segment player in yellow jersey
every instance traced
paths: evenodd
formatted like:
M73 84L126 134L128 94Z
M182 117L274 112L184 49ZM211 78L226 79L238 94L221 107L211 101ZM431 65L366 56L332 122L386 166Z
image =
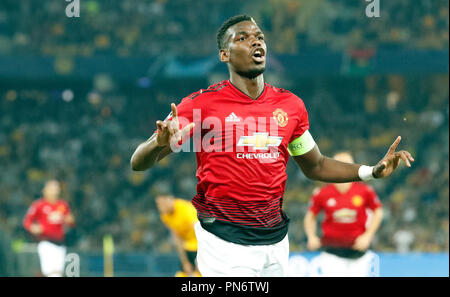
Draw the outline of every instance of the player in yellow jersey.
M195 235L194 224L198 222L196 208L188 201L171 196L161 195L156 198L156 204L160 214L161 220L170 230L175 242L177 251L182 265L182 271L177 272L176 276L201 276L196 265L197 245L197 240Z

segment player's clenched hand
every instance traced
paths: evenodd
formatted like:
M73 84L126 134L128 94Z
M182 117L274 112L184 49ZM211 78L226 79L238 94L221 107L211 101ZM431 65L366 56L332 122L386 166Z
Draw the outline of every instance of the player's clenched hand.
M401 139L399 135L389 149L387 153L379 163L373 167L373 176L376 178L383 178L389 176L398 166L402 159L406 166L411 167L411 162L415 162L413 158L409 152L404 150L396 152L396 149Z
M359 236L356 239L353 246L353 249L360 251L366 251L369 247L371 243L372 239L372 236L369 234L364 233Z
M69 226L74 224L75 222L74 216L70 213L64 217L64 222L66 225L70 225Z
M185 127L180 131L179 126L178 115L176 106L173 102L171 105L172 115L172 119L165 122L159 120L156 122L157 126L157 142L158 146L169 146L173 143L178 143L185 135L189 133L194 126L194 123L191 123Z
M308 238L307 246L309 250L314 251L320 248L321 246L321 241L319 237L316 236L312 236Z
M43 231L42 226L39 224L38 224L35 223L30 226L30 232L34 235L40 235Z

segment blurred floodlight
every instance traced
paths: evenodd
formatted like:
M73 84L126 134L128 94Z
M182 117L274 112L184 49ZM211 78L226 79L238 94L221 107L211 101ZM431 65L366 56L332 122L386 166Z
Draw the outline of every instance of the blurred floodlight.
M100 93L98 93L94 91L93 91L88 94L88 99L89 103L93 105L97 105L101 102L101 98L99 94Z
M5 95L5 96L8 101L12 101L16 100L17 96L17 92L14 90L9 90Z
M95 89L101 92L107 92L113 89L114 85L114 83L110 75L106 74L99 74L95 76L94 81L94 85Z
M69 102L73 100L74 96L74 94L72 90L68 89L67 89L62 92L62 98L65 102Z

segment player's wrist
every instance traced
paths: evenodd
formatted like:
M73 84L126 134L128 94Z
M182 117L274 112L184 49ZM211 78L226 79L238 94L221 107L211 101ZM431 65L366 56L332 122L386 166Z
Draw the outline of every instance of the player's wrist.
M374 166L361 165L358 170L358 175L361 180L365 182L371 181L371 180L375 179L374 172Z
M367 231L362 234L370 239L372 239L374 235L374 232L368 231Z
M169 145L169 143L165 143L165 142L158 138L158 134L157 137L155 139L156 147L161 148L163 148Z
M307 235L308 242L309 241L315 241L319 240L320 242L320 238L315 234L310 234L312 235Z

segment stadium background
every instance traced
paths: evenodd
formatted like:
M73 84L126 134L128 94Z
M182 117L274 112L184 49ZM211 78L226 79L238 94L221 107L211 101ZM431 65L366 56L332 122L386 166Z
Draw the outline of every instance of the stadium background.
M132 172L128 161L136 146L154 131L154 122L168 115L170 102L178 102L182 97L227 77L226 66L219 64L214 32L226 18L241 13L252 15L267 35L269 54L265 79L271 84L291 90L304 100L310 116L311 131L324 154L330 155L339 150L351 150L358 162L375 164L398 134L404 136L400 146L413 153L416 161L411 169L400 168L390 179L372 182L384 205L385 216L372 248L381 255L381 275L448 275L449 219L449 97L448 74L449 32L448 1L434 0L408 1L400 0L380 1L380 18L366 18L365 11L368 2L361 0L261 0L257 1L215 0L194 1L182 0L80 0L80 18L65 17L65 0L1 0L0 8L0 276L38 276L39 268L35 247L21 225L24 214L34 199L39 198L42 185L48 178L57 177L63 182L63 198L70 203L78 224L68 235L69 251L81 256L81 276L103 275L103 237L111 234L115 244L114 271L116 276L172 276L178 267L176 253L167 230L160 222L153 198L159 193L170 193L188 199L193 197L195 189L195 157L193 153L174 154L149 172ZM306 253L306 240L302 223L312 189L320 184L307 180L293 162L289 162L284 209L291 218L290 235L291 252L310 257L315 254Z

